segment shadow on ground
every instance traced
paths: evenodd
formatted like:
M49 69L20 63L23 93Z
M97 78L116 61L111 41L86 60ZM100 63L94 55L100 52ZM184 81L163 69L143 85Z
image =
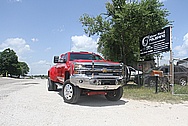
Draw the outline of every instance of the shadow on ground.
M41 83L22 83L22 85L36 85Z
M110 101L105 98L105 96L101 95L95 95L91 96L81 96L77 104L83 106L99 107L108 106L113 106L126 105L124 104L128 103L128 101L124 99L121 99L117 101Z
M104 95L93 95L91 96L80 96L80 98L76 104L72 104L75 105L85 106L98 107L113 106L126 105L124 104L128 103L128 101L124 99L121 99L117 101L110 101L106 99ZM62 90L58 89L57 91L60 96L62 97L61 93L59 92Z

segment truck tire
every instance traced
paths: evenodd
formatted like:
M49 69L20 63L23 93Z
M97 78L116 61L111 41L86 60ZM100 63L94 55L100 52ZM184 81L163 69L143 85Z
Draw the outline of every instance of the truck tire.
M48 82L47 83L48 87L48 91L56 91L57 89L57 85L49 78L48 77Z
M120 87L118 89L111 91L107 92L107 95L105 95L106 99L110 101L116 101L120 100L121 96L122 98L123 93L123 89L124 88Z
M70 103L73 104L77 102L80 96L80 88L76 86L75 86L71 83L69 79L65 81L63 85L62 92L61 90L61 95L62 95L64 100L66 103Z

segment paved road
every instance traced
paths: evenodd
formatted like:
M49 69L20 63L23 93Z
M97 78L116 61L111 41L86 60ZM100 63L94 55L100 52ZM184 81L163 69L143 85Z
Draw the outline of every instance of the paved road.
M0 79L0 126L68 126L132 126L172 126L188 126L187 112L188 113L188 103L171 105L173 104L160 103L144 101L140 101L128 100L123 98L119 101L115 102L107 101L104 96L99 96L81 97L78 104L70 104L64 103L62 98L57 91L48 92L46 86L47 80L36 79L34 80L25 80L1 78Z

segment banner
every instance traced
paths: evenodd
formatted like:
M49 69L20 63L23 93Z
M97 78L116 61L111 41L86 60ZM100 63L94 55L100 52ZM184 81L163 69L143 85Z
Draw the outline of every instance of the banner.
M171 33L170 28L172 27L167 27L153 34L150 34L141 38L140 43L140 56L143 56L152 54L156 54L164 52L170 51L170 31Z

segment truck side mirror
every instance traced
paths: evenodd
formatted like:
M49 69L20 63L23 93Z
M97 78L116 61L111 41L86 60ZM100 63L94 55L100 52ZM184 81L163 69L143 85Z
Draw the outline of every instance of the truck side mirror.
M59 63L59 56L54 56L54 63Z
M62 63L66 63L66 60L64 59L59 59L59 61L57 62Z

